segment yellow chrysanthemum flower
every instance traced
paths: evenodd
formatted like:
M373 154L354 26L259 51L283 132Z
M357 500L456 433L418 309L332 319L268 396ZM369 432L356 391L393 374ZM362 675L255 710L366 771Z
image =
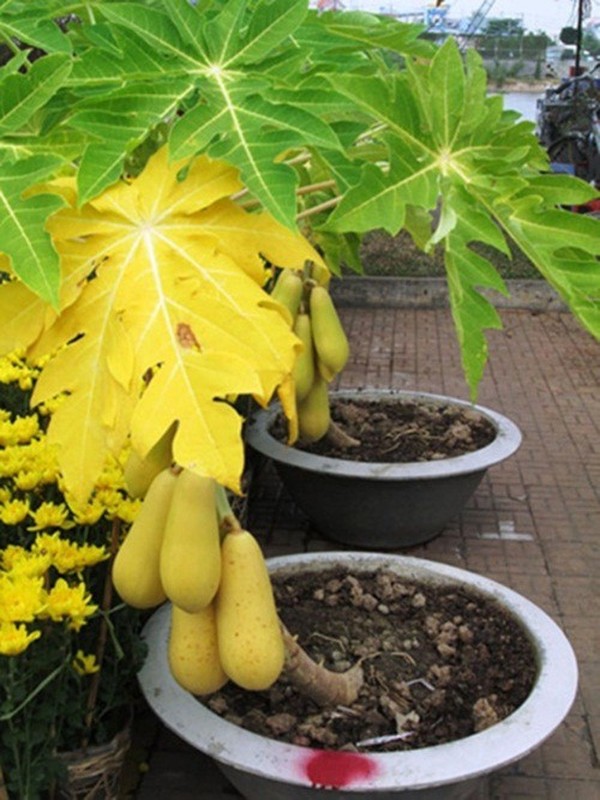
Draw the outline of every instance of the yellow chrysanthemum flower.
M4 419L0 421L0 446L6 447L8 445L12 444L12 424L10 419Z
M116 510L115 515L123 521L130 524L134 521L138 514L141 507L142 501L141 499L124 498Z
M33 414L27 416L17 417L14 421L10 422L4 421L0 423L0 445L8 446L27 443L40 433L39 424L37 415Z
M9 545L0 552L0 564L6 572L11 572L32 577L38 577L44 575L51 565L51 558L46 554L32 552L18 545Z
M93 526L98 522L104 513L105 509L102 505L94 500L93 500L85 506L77 507L71 506L74 519L78 525L87 526Z
M43 553L47 554L53 560L57 555L70 548L75 547L67 540L63 540L59 532L53 533L38 533L31 548L32 552Z
M39 371L36 367L31 365L26 362L24 352L16 351L0 358L0 382L8 384L11 383L18 383L21 389L25 391L31 389Z
M31 576L17 572L0 573L0 622L30 622L43 613L45 608L45 594L43 586L43 577Z
M3 450L0 462L0 477L11 477L26 469L29 457L28 449L29 445L22 446L16 445L14 446L8 446ZM3 443L0 440L0 445Z
M28 632L25 624L17 624L9 622L0 622L0 655L7 656L13 656L18 655L27 649L30 644L42 635L39 631Z
M29 514L30 510L28 501L24 501L16 499L0 504L0 521L6 525L19 525Z
M0 567L7 572L14 568L14 566L22 561L26 561L29 556L29 551L21 545L11 544L0 550Z
M72 662L72 665L75 671L81 676L93 674L100 671L100 666L98 663L94 654L86 655L80 648L77 652Z
M57 504L50 502L44 502L34 511L30 512L35 525L28 526L28 530L35 531L56 528L66 529L74 527L73 521L69 519L69 510L64 503Z
M98 490L95 495L95 500L103 506L108 514L112 516L116 516L116 513L123 499L123 497L120 492L115 489L109 489L107 488Z
M74 542L61 538L59 533L50 534L42 533L37 536L32 548L33 552L47 555L56 569L63 574L81 572L84 568L93 566L108 558L109 554L105 547L84 544L80 545Z
M95 566L97 564L109 558L110 554L106 548L102 546L86 545L79 545L77 554L79 562L79 565L76 571L78 572L87 567Z
M23 444L15 450L15 454L20 458L22 466L21 468L25 470L41 469L41 464L56 464L56 450L50 446L45 436L41 436L32 439L28 442Z
M0 486L0 504L3 504L11 500L12 496L11 490L4 486Z
M17 475L13 476L13 482L16 488L22 491L31 491L41 485L42 481L42 474L37 471L20 471Z
M123 468L116 457L109 456L105 465L96 483L96 491L106 489L111 490L124 488L124 477Z
M58 484L60 473L58 464L48 459L47 463L41 462L39 469L40 486Z
M68 628L77 631L87 622L88 617L94 614L98 606L90 602L92 597L87 591L85 583L81 582L75 585L69 585L65 579L59 578L47 595L47 606L43 615L56 622L68 620Z
M12 363L7 359L0 359L0 383L10 384L18 381L22 373L20 367Z

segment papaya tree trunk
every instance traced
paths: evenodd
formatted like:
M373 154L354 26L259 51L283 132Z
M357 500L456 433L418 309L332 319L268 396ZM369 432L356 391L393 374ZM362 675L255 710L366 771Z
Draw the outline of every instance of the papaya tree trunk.
M355 448L360 446L361 442L344 431L338 424L331 420L329 427L324 437L331 445L345 449Z
M308 697L321 707L326 707L340 705L349 705L356 700L364 681L364 674L359 662L346 671L339 673L334 672L315 662L298 643L295 638L282 623L282 630L285 648L285 661L283 674L295 687L302 695Z

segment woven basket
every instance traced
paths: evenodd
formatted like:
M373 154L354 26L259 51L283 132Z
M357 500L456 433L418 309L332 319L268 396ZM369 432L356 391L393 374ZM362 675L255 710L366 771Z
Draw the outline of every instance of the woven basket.
M129 726L109 742L103 745L94 746L72 752L60 754L60 758L67 769L67 775L58 788L56 797L62 800L117 800L122 769L131 741L131 732Z

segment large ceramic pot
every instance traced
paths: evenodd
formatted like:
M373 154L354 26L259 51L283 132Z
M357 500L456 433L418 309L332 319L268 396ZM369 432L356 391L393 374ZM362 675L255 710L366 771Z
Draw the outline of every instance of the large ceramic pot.
M434 394L383 390L333 391L332 398L358 397L383 404L404 401L457 406L474 410L489 420L496 430L496 437L487 447L458 457L426 462L402 463L366 463L314 455L280 442L269 431L274 420L281 412L279 405L275 404L254 414L247 425L246 439L251 448L272 460L283 483L294 500L323 535L347 545L375 549L395 549L419 544L434 537L461 511L488 469L512 455L521 444L521 433L515 424L497 412L453 398Z
M147 701L164 724L189 744L213 758L235 787L249 800L437 800L464 800L477 792L484 777L520 759L538 747L559 726L573 703L577 686L577 666L573 650L559 627L539 608L519 594L487 578L449 566L411 557L347 552L302 554L268 560L272 575L324 570L341 563L356 571L371 571L380 567L397 572L405 578L445 585L461 585L496 601L522 625L531 641L539 668L530 697L506 719L481 732L454 742L405 752L374 754L363 754L307 748L271 740L245 730L217 716L175 682L168 669L167 656L169 606L162 606L146 624L145 635L150 650L139 679Z

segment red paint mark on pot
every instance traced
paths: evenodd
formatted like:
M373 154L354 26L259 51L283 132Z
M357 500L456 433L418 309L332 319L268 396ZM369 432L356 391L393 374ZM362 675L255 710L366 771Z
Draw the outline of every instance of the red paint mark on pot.
M306 776L314 786L338 789L351 786L360 780L364 780L374 777L378 770L375 761L367 756L352 753L333 751L313 751L303 764L302 768Z

